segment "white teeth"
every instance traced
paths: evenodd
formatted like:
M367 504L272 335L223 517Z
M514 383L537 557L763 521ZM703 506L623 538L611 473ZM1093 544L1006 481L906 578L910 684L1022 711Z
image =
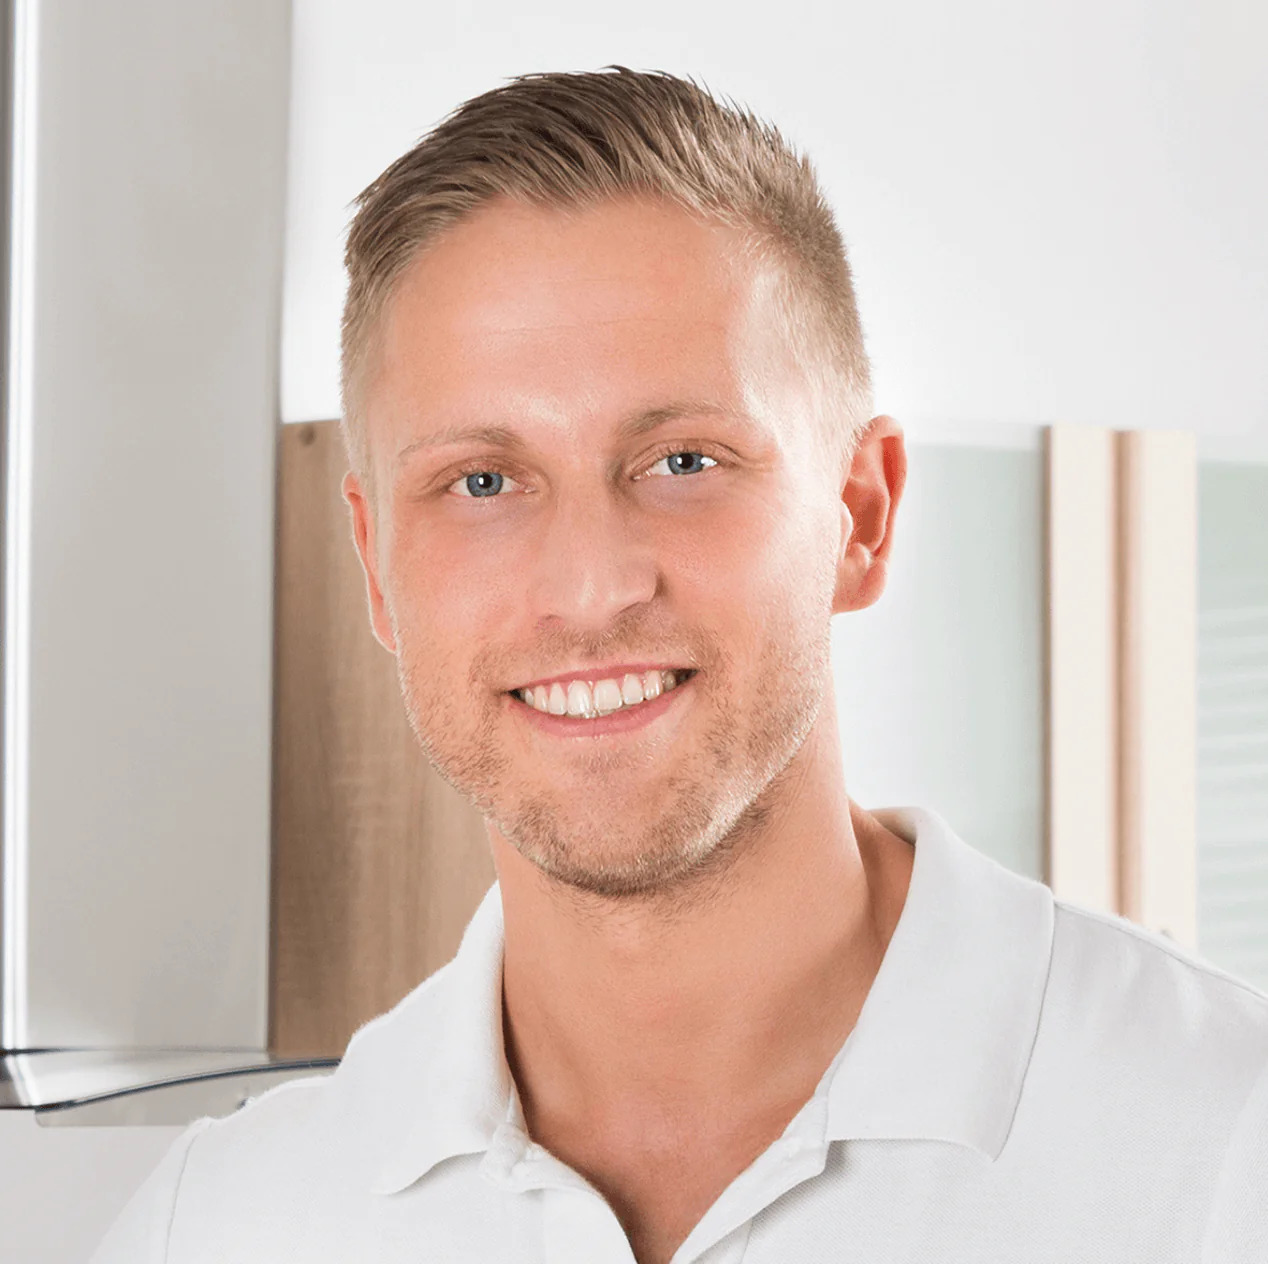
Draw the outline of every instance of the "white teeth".
M605 679L595 684L593 690L593 705L599 715L605 715L620 709L624 703L621 688L614 680Z
M586 682L574 680L569 683L567 690L567 712L570 717L589 717L593 710L593 702L590 687Z
M568 681L568 714L575 717L582 716L586 719L592 719L595 714L595 700L586 681Z
M621 683L607 677L592 684L577 679L565 685L559 682L518 690L517 694L523 701L537 710L559 716L567 715L574 718L593 719L652 700L678 687L685 674L669 670L651 670L639 675L632 673L625 675Z

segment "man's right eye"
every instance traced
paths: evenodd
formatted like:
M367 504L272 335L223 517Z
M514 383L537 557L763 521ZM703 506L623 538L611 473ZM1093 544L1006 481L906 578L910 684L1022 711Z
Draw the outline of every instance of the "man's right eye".
M499 472L488 469L474 469L463 474L449 487L458 497L471 498L496 498L508 482L514 482Z

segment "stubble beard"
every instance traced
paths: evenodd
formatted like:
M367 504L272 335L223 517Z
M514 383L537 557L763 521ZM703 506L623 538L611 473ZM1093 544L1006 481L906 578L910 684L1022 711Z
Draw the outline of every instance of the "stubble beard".
M438 661L433 653L398 635L398 677L410 725L423 751L442 779L470 802L529 862L570 891L614 901L671 901L701 890L727 870L752 842L764 835L778 810L788 772L818 718L830 679L830 638L826 616L819 636L805 639L805 611L789 612L788 622L766 638L757 670L757 686L747 706L730 683L735 678L725 660L715 662L691 679L696 696L683 701L704 713L686 720L705 736L692 754L677 760L660 750L649 760L673 763L673 773L649 783L634 824L627 828L603 796L605 774L633 778L638 760L601 751L587 757L595 791L581 803L574 787L555 793L521 783L504 739L506 699L488 693L473 723L460 723L453 693L440 693L435 684L454 677L425 667Z

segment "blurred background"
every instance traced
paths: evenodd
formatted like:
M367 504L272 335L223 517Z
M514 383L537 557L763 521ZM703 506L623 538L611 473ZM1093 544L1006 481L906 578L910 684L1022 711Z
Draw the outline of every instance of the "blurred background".
M354 195L459 102L522 72L622 65L687 74L771 119L815 160L850 251L880 407L906 426L912 462L889 589L877 608L834 622L834 659L848 789L866 807L916 803L939 812L966 841L1072 900L1138 921L1259 988L1268 990L1268 354L1268 9L1252 0L1072 0L757 4L658 0L618 10L559 0L546 9L335 0L7 0L4 24L4 416L3 869L0 878L0 1261L80 1261L186 1119L227 1110L277 1078L328 1069L353 1030L443 963L492 875L479 822L423 765L403 720L391 661L372 640L337 483L342 240Z

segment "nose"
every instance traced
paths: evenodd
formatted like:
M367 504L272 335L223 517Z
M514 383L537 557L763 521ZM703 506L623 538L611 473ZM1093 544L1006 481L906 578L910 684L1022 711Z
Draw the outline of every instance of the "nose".
M625 611L654 597L658 582L658 569L651 540L640 526L634 506L622 503L610 489L605 492L592 488L586 493L560 494L543 524L540 546L536 552L531 596L537 620L555 620L578 631L600 635Z

